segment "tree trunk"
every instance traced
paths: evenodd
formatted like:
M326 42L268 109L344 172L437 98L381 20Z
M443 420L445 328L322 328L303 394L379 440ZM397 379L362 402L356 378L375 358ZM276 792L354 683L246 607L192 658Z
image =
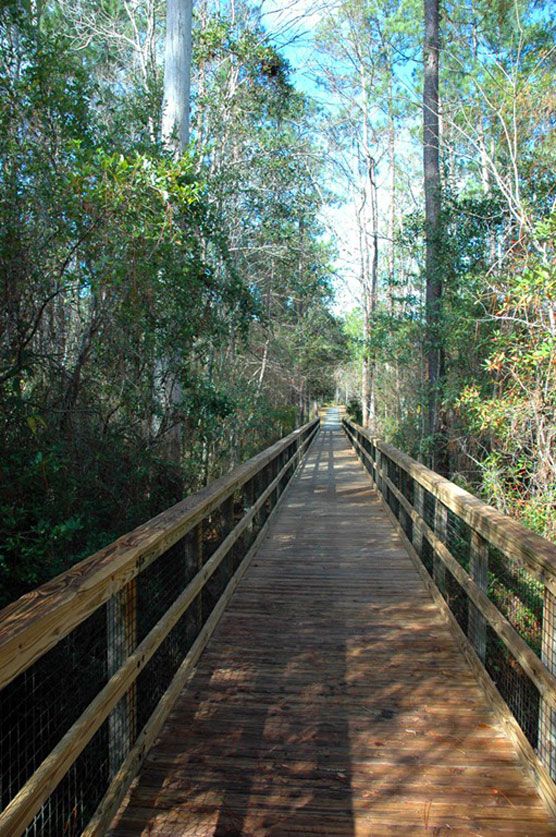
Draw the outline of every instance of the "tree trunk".
M186 150L189 140L189 119L190 75L192 48L191 32L192 28L192 0L167 0L166 15L164 82L161 133L163 145L174 152L176 157L180 157ZM168 435L168 458L180 468L182 458L183 434L181 418L177 415L183 400L183 390L178 376L168 376L169 387L166 392L166 398L171 414L172 423Z
M372 318L376 311L378 299L378 212L377 191L375 175L375 159L370 156L368 161L369 191L369 198L371 213L371 234L370 281L370 317ZM368 426L374 434L377 430L376 425L376 363L374 359L369 359L369 397Z
M363 287L363 354L361 376L361 393L362 427L368 427L369 423L370 382L371 377L370 372L370 361L368 353L368 345L370 336L369 309L367 288Z
M388 58L388 93L387 97L388 107L388 153L390 172L390 198L388 228L388 235L390 243L388 255L388 267L389 289L390 311L393 315L394 304L393 302L394 296L395 266L395 246L394 242L395 232L396 197L396 168L395 145L394 98L392 79L392 69L390 58Z
M163 106L161 131L163 144L167 147L173 147L179 157L185 150L189 140L189 118L190 72L192 45L191 40L192 14L192 0L167 0L164 84Z
M367 78L364 62L360 60L360 77L363 106L363 152L366 165L366 177L362 185L363 204L361 216L362 220L362 236L360 235L362 249L362 271L364 310L364 347L362 389L362 408L363 426L376 432L375 362L369 355L369 345L373 316L376 310L378 293L378 218L377 195L375 176L375 161L371 153L369 135L369 116Z
M360 210L357 210L356 216L359 242L361 297L363 320L363 346L361 370L361 387L360 394L362 421L362 427L369 427L369 414L371 378L370 360L369 353L370 325L371 314L370 309L371 303L368 273L369 269L366 225L364 216L365 208L365 189L362 189L362 202Z
M424 189L425 194L426 282L426 297L425 301L427 350L426 357L427 433L431 442L439 430L439 412L441 377L443 358L440 324L442 296L440 219L441 200L439 154L439 0L424 0L425 35L424 50L423 140ZM440 468L444 458L440 450L439 439L435 437L431 447L431 467Z

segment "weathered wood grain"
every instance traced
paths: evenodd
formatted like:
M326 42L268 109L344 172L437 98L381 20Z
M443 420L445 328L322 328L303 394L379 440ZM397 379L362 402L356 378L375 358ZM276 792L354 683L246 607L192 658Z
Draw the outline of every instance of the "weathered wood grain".
M341 837L424 835L513 835L521 837L556 835L556 829L522 769L515 752L447 628L444 615L434 603L341 431L325 427L251 565L146 761L142 771L110 831L110 836L195 837L315 835Z
M438 605L440 611L453 634L459 647L479 682L496 717L515 746L525 770L529 773L534 784L551 814L552 818L556 818L556 801L553 782L548 771L533 748L485 669L483 663L469 639L463 631L423 565L420 558L403 532L399 529L399 534L407 549L425 585ZM384 504L385 510L397 527L397 522L389 508Z
M228 603L245 573L265 536L272 516L264 524L240 565L232 577L211 614L182 663L175 676L121 767L91 820L84 831L82 837L103 837L112 819L119 807L132 779L136 776L153 742L156 738L174 703L220 620ZM283 499L283 494L273 513L278 509Z

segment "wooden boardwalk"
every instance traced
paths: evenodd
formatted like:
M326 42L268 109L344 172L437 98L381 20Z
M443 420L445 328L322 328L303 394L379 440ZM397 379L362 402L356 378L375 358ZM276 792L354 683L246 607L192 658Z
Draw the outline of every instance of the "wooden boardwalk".
M266 835L333 835L337 837L380 837L384 835L511 835L527 837L556 834L556 829L519 765L511 745L488 708L481 691L398 538L366 476L336 423L330 422L321 431L302 470L290 488L268 536L233 599L109 833L123 837L262 837Z

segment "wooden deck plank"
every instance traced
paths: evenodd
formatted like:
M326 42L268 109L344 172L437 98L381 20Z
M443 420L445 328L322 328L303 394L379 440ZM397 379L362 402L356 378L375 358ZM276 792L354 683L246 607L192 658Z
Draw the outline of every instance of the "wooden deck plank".
M556 830L444 623L339 427L329 426L321 432L250 569L241 584L112 827L111 837L282 837L288 835L351 837L422 835L513 835L521 837L556 835Z

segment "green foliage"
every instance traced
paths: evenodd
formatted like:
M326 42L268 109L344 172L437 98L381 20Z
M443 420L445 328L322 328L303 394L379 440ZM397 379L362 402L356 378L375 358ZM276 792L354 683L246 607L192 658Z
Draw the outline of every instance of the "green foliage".
M358 424L362 424L362 412L360 400L357 398L350 398L346 406L347 414L350 420L351 420Z
M551 421L556 409L555 342L553 314L556 297L556 272L552 261L555 221L552 215L536 227L535 236L541 252L537 256L525 255L520 272L510 272L499 277L495 289L484 302L495 325L484 366L487 376L480 382L468 383L462 393L459 403L474 431L483 442L486 454L481 461L484 490L488 498L538 531L551 537L556 535L555 493L556 477L553 466L555 452Z
M159 24L147 5L77 1L72 8L59 3L39 4L40 15L19 3L5 4L0 15L0 393L0 513L0 605L63 570L290 431L307 417L312 400L331 391L336 356L343 351L343 337L328 308L330 250L322 242L322 229L315 219L320 205L314 149L307 128L312 109L289 83L287 63L267 41L256 12L238 8L234 22L220 14L209 17L196 33L195 151L172 160L159 142L161 74L154 45Z

